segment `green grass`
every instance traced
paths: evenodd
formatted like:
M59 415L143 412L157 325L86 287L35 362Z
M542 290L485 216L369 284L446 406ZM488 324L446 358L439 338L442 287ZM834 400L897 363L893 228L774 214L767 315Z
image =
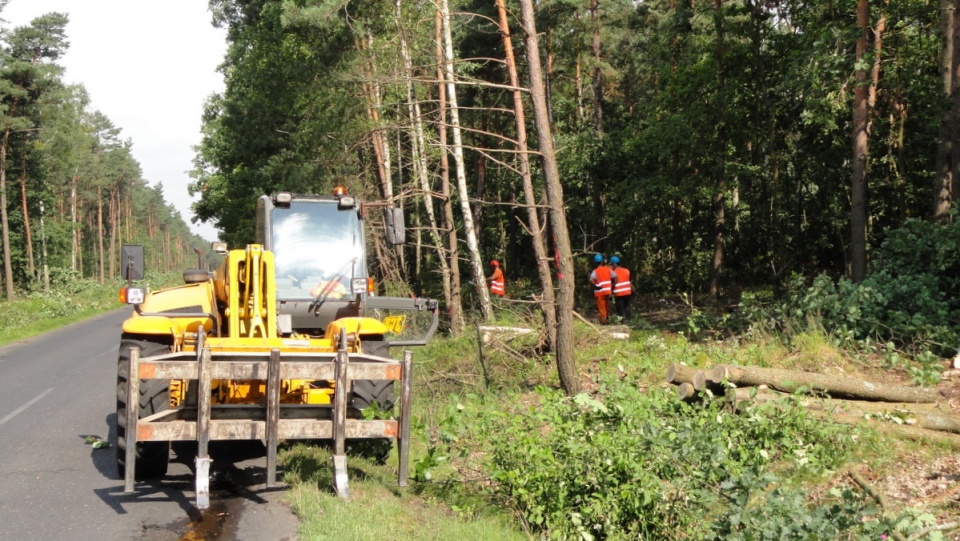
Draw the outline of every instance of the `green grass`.
M503 512L489 507L482 512L464 500L462 490L453 490L461 505L451 504L451 495L444 501L427 491L427 485L413 481L406 487L397 487L396 464L379 466L359 457L348 458L350 501L340 498L332 492L331 454L326 448L297 445L282 451L280 459L286 470L285 480L292 485L287 500L301 520L299 538L303 540L327 540L380 541L394 539L408 541L453 540L467 541L474 540L506 541L527 539Z
M75 278L69 279L54 280L50 292L36 291L19 291L13 301L0 301L0 346L28 339L35 336L125 306L118 301L118 291L125 283L118 280L100 284L96 280ZM182 279L179 274L169 273L161 275L149 275L145 283L154 284L150 287L162 287L181 283Z

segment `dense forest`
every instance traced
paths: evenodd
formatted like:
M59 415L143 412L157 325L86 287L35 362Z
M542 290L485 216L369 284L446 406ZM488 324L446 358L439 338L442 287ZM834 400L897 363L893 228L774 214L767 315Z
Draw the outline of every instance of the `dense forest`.
M890 328L889 316L909 335L928 322L954 329L958 313L956 283L925 274L950 275L959 260L939 257L951 249L953 216L955 178L960 174L957 1L653 0L634 2L588 0L404 1L210 0L213 23L228 30L224 92L209 101L191 189L200 194L197 217L214 222L230 242L251 239L254 195L274 191L325 192L340 183L369 200L384 200L406 209L414 239L400 252L375 243L382 282L443 299L455 334L468 312L492 317L484 279L489 259L503 262L509 298L540 303L563 375L573 308L589 309L587 275L593 254L619 255L640 293L684 293L708 301L738 300L742 292L784 298L790 284L832 279L846 301L808 307L821 314L832 309L847 322L860 317L864 299L875 292L856 336L868 328ZM856 290L874 272L884 243L908 225L893 247L896 261L937 266L909 276L887 260L884 281ZM937 312L918 325L916 310ZM918 223L932 225L918 241Z
M84 86L65 83L58 61L68 49L68 15L56 13L40 14L27 26L0 28L0 215L2 238L4 298L8 300L32 291L50 289L50 285L77 278L92 278L102 283L118 276L119 248L124 244L144 244L149 267L158 271L179 270L196 264L194 248L208 245L206 241L193 233L175 208L164 199L162 179L145 179L132 151L133 141L122 138L122 130L101 112L93 110ZM0 19L4 3L0 1Z
M336 184L406 207L418 239L383 275L402 277L419 290L441 295L439 276L452 277L492 258L503 260L514 298L539 294L537 236L553 255L556 234L544 181L550 160L558 170L574 265L581 277L593 253L617 254L634 273L640 291L693 291L718 295L784 283L791 275L863 278L871 255L889 232L911 218L951 220L956 134L953 48L954 2L659 0L636 2L547 0L535 4L533 21L522 21L523 2L321 2L309 0L211 0L214 23L229 28L225 92L208 102L193 188L200 193L198 216L215 222L229 241L250 239L255 194L276 190L326 191ZM533 108L529 27L536 31L538 80L545 90L552 155L543 152ZM473 236L481 257L471 257ZM445 283L446 301L456 300Z

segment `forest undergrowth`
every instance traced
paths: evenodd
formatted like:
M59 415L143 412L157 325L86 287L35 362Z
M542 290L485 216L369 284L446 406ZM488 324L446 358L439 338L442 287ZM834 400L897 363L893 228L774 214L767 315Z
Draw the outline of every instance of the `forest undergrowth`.
M635 309L634 320L604 327L580 321L575 332L577 366L587 391L572 398L561 393L552 356L539 354L540 336L473 330L456 339L442 338L415 353L414 415L415 437L409 487L396 487L396 456L382 466L351 456L353 501L346 503L330 494L329 450L294 446L282 453L294 510L302 517L302 539L331 539L330 515L342 517L339 534L355 539L576 539L580 540L956 539L960 517L958 451L938 443L899 440L869 428L837 424L811 414L794 398L732 410L726 401L708 395L696 403L682 402L664 381L665 368L674 362L699 367L722 363L787 368L918 385L935 385L934 363L901 353L896 359L886 347L850 347L811 318L783 333L737 321L731 311L697 307L687 297L649 298ZM498 323L536 328L534 316L508 309ZM368 534L371 517L386 514ZM616 338L609 331L627 332L628 339ZM939 358L936 368L942 371L947 360Z

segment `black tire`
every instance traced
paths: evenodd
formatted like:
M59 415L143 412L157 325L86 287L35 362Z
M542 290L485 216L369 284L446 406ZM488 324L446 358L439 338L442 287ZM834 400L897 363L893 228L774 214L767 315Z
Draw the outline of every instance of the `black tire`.
M352 390L349 400L349 406L361 411L376 403L380 410L387 412L392 410L396 400L394 393L394 380L354 380ZM389 357L389 346L387 342L369 340L362 342L361 347L363 353L382 357Z
M185 284L203 283L209 280L210 276L209 272L201 269L192 269L183 271L183 279Z
M121 338L119 351L117 376L116 457L119 478L125 478L126 440L126 398L130 352L133 347L140 347L140 358L162 354L170 351L170 345L154 337L140 337L124 334ZM136 446L135 479L140 480L162 478L167 473L170 450L170 442L138 442ZM169 380L140 380L139 418L143 418L169 408Z
M352 391L348 399L349 406L362 412L373 404L377 404L379 411L384 412L392 411L396 401L394 393L394 380L354 380L352 384ZM356 456L360 456L370 459L379 464L384 464L389 456L393 446L392 438L372 438L370 439L352 440L348 442L348 452ZM383 357L389 357L389 344L384 341L367 340L362 342L362 353Z

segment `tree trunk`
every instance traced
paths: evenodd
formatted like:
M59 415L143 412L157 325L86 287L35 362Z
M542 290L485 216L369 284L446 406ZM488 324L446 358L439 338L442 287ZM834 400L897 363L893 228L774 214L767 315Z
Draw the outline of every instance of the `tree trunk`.
M562 186L553 145L552 129L549 120L540 57L533 4L532 0L520 0L521 20L525 35L532 104L539 146L542 158L546 189L551 218L551 226L558 252L559 271L558 275L559 289L557 300L557 326L556 359L561 386L568 395L578 394L582 388L575 364L573 333L573 317L575 294L573 259L567 224Z
M867 162L869 150L869 110L868 101L869 73L863 67L868 45L870 12L868 0L857 0L857 27L859 31L856 47L855 89L853 107L853 133L851 199L851 234L850 257L851 261L850 276L851 280L858 283L864 279L866 271L866 240L867 218L866 186Z
M118 185L116 189L111 191L108 210L109 244L108 258L109 263L107 276L111 279L116 276L116 252L118 227L119 188L119 182L122 181L122 176L118 181Z
M727 187L725 173L727 143L726 138L725 100L724 55L724 17L721 0L715 0L714 7L714 19L717 43L714 54L716 63L717 129L715 188L713 199L714 229L714 251L711 268L711 276L709 290L710 297L716 303L719 299L724 262L724 256L726 224L725 217L726 192Z
M510 84L512 88L517 134L517 146L527 219L527 225L537 262L537 269L542 288L541 310L543 314L546 331L546 349L553 351L557 331L556 304L553 282L550 269L550 260L543 237L536 201L531 173L523 101L516 65L505 4L504 0L496 0Z
M102 187L98 185L97 190L97 244L99 277L99 282L101 285L105 283L105 268L104 237L103 210Z
M423 195L423 203L428 222L428 231L437 255L441 271L442 285L445 305L450 306L452 302L451 281L451 274L448 261L440 234L436 216L426 157L426 141L424 133L420 103L413 86L414 76L412 62L403 29L401 25L401 5L400 0L395 1L397 25L399 29L401 52L404 64L404 74L407 85L408 115L411 121L413 132L411 140L413 168L414 174L417 178ZM417 257L418 265L421 258Z
M0 227L2 227L2 242L4 273L4 279L6 298L8 301L14 299L14 287L12 271L12 260L10 251L11 247L9 237L9 225L7 207L6 186L7 164L8 144L9 146L10 128L3 131L2 142L0 145Z
M715 382L727 381L739 387L764 385L776 390L791 393L804 389L825 393L832 397L892 402L919 403L935 403L941 398L936 391L929 389L871 382L856 378L778 369L751 367L741 367L721 365L713 368L709 379Z
M926 404L891 402L876 402L836 399L826 399L800 396L795 398L805 409L839 413L863 418L896 419L905 424L927 429L960 434L960 417L950 411L948 406L944 409L939 409L934 405ZM729 390L729 400L739 403L745 401L760 403L781 400L792 395L768 389L738 388Z
M600 29L600 9L599 0L591 0L590 11L591 24L592 28L591 49L591 55L594 63L593 70L592 84L593 96L593 122L595 131L600 134L604 133L602 104L603 102L603 86L602 55Z
M21 161L20 189L21 195L21 207L24 219L24 229L27 261L29 274L33 277L37 277L36 267L32 244L32 233L30 225L30 215L27 196L26 181L27 179L26 154L24 154Z
M666 382L676 384L687 383L692 385L695 390L701 390L707 388L707 379L703 370L698 369L675 363L671 363L668 367L665 377Z
M71 270L78 271L78 262L80 245L78 219L77 213L78 207L77 201L78 197L77 190L77 186L79 178L76 172L71 179L70 190L70 216L72 228L71 263Z
M941 76L943 87L944 103L949 105L942 106L936 160L934 218L941 223L947 222L954 198L953 164L954 158L953 144L954 138L953 134L955 123L955 96L956 80L960 75L957 70L960 65L957 48L960 31L958 23L960 0L941 0L940 7L941 26L943 39L941 66Z
M435 16L436 36L436 46L438 93L438 137L441 150L440 155L440 168L443 220L443 226L447 234L447 251L449 259L450 277L450 299L449 312L451 332L452 336L459 336L464 329L460 274L459 269L459 249L457 232L453 210L453 202L451 194L449 163L447 144L446 116L447 106L443 46L443 14L438 8Z
M444 63L445 79L449 104L450 123L453 140L453 155L456 168L457 182L464 228L471 265L472 277L481 308L483 318L490 322L493 318L492 306L486 284L484 269L474 228L467 184L459 115L456 92L457 79L455 74L452 37L447 0L439 0L443 23Z

